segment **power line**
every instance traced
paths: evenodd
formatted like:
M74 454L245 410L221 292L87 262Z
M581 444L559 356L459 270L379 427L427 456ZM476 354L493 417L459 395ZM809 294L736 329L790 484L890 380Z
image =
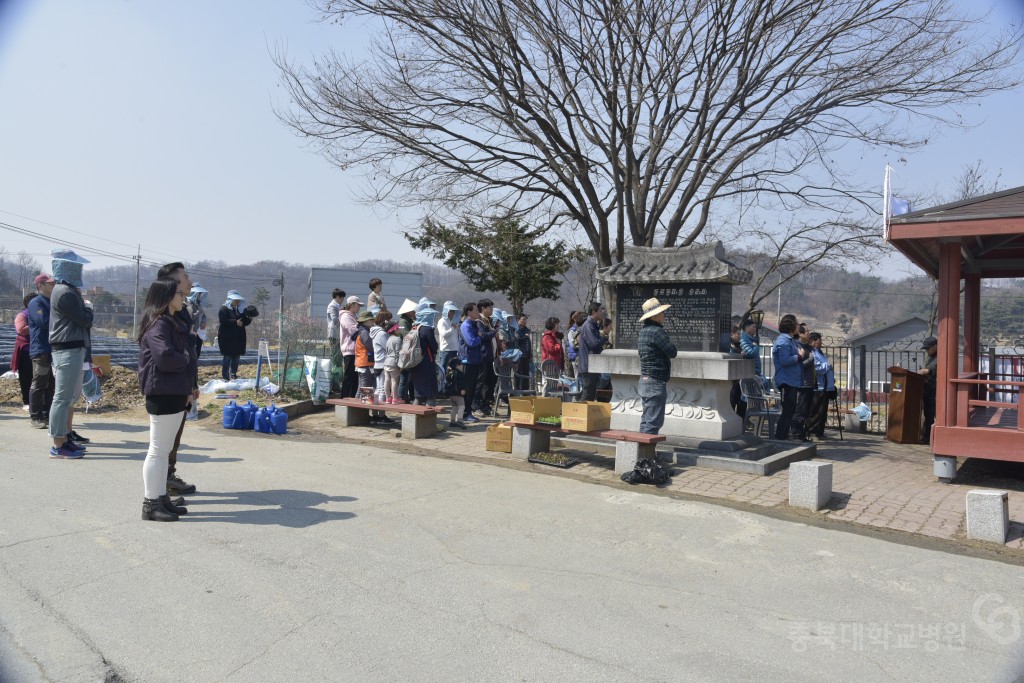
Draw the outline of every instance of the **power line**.
M37 232L5 222L0 221L0 228L22 235L50 242L55 242L80 249L84 255L99 255L121 261L130 262L134 264L137 260L135 256L122 255L77 242L59 239L52 235ZM274 275L269 274L265 276L229 276L221 272L209 271L204 269L196 270L188 267L189 274L204 275L210 277L222 278L228 281L258 283L270 283L275 279ZM140 260L143 265L159 268L165 264L156 261ZM122 244L112 240L105 240L118 244ZM83 233L77 233L89 237L90 235Z

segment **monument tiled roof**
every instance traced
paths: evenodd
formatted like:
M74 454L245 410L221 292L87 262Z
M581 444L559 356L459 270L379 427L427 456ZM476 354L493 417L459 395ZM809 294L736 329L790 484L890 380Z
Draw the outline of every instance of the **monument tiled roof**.
M609 283L666 282L714 282L734 284L747 284L752 278L752 272L727 261L721 241L706 246L693 247L661 248L626 246L623 260L600 273L600 280Z

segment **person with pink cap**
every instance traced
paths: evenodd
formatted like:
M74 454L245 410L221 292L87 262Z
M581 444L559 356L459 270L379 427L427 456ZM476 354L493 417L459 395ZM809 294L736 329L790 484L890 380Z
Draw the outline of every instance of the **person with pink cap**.
M37 294L30 302L27 308L27 313L30 337L29 352L31 363L32 380L29 392L30 417L32 427L40 429L48 429L50 408L53 400L54 380L52 369L52 351L49 341L50 297L56 281L50 276L45 274L38 274L34 280Z

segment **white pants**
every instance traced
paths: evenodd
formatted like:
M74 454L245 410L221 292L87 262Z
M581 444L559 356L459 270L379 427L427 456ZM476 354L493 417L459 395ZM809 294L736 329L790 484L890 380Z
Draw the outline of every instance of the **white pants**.
M144 494L146 499L155 499L166 494L166 489L169 454L173 447L175 438L183 420L183 411L174 414L162 415L150 415L150 444L143 467Z

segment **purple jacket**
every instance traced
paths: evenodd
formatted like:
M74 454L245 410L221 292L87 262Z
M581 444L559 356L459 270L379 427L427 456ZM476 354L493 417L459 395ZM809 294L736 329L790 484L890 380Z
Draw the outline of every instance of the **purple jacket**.
M195 356L188 351L187 343L189 332L188 326L180 320L164 315L153 322L140 340L139 373L139 384L144 396L160 395L181 396L191 395L194 387L193 378L197 372Z

